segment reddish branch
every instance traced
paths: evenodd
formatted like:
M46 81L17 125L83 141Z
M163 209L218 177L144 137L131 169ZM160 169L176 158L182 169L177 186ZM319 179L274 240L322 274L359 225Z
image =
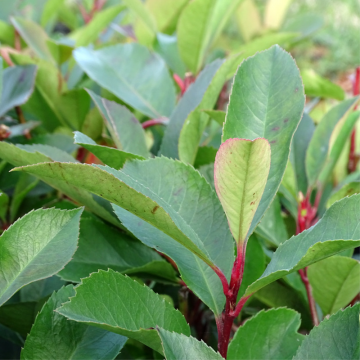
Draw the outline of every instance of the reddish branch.
M223 288L226 299L225 309L222 314L218 317L216 319L218 334L218 350L221 355L226 358L231 333L234 320L239 314L246 301L251 296L243 297L237 304L237 297L242 281L245 263L245 253L246 245L244 246L238 246L238 250L231 275L230 284L228 284L224 274L218 269L214 270L218 275L223 285Z
M321 196L321 192L319 189L316 195L314 206L311 204L310 199L311 191L308 191L306 198L303 197L301 193L300 203L298 209L297 227L296 234L299 234L312 226L318 221L316 216ZM314 298L312 294L312 289L307 276L307 267L298 271L305 286L307 294L312 320L315 327L319 324L318 314L317 316L316 306Z
M90 12L88 13L85 8L83 4L81 3L78 4L78 7L85 23L87 24L88 23L92 20L95 14L102 9L106 2L106 0L95 0L92 8Z
M144 129L145 129L152 126L159 125L165 125L168 120L167 118L157 118L159 119L154 119L148 120L142 123L143 130Z
M356 171L358 160L359 162L359 157L356 153L356 128L354 128L351 135L351 139L349 156L348 163L348 172L351 173ZM355 96L359 95L360 91L360 68L359 66L356 70L355 81L354 79L353 90L353 95Z

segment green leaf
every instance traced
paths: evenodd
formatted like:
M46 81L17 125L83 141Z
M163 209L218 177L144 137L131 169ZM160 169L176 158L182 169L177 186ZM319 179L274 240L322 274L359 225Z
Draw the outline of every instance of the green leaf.
M73 49L73 47L65 44L48 39L46 42L46 44L53 58L58 65L60 65L67 61L71 57Z
M237 331L229 346L227 360L239 360L243 359L250 360L258 360L262 359L267 360L279 360L277 359L291 360L305 337L297 332L301 322L299 313L291 309L283 308L271 309L267 311L261 311L247 321Z
M154 327L159 326L174 332L190 335L190 329L185 319L179 311L174 309L170 304L150 289L129 278L111 270L107 272L101 270L97 273L93 273L89 278L83 279L81 284L75 288L76 296L71 298L69 302L58 308L57 312L71 320L95 326L139 341L162 354L160 339Z
M8 195L5 193L0 192L0 218L5 224L7 219L6 218L8 209L9 199Z
M249 239L247 235L265 188L270 167L270 157L271 155L270 146L267 140L259 138L252 141L241 139L229 139L222 144L216 156L214 171L214 180L216 191L226 214L229 224L230 229L238 245L241 246Z
M29 145L27 144L23 145L21 144L17 144L16 147L27 152L32 153L40 153L53 160L56 161L71 162L76 163L77 161L71 155L64 151L60 149L56 148L52 146L40 144L33 144Z
M248 287L246 294L248 295L260 289L270 283L290 273L303 268L337 253L341 251L359 246L360 242L360 229L358 215L360 208L360 195L353 195L334 204L314 226L298 235L294 236L278 247L263 275L256 281Z
M36 72L36 66L32 65L28 65L26 66L20 66L10 67L4 70L3 69L2 84L2 92L0 92L0 117L13 108L13 107L21 105L26 102L29 98L34 89L34 84Z
M312 265L308 268L308 277L313 290L313 295L316 301L319 305L324 315L328 314L332 314L349 304L354 297L360 292L360 285L359 281L360 275L360 265L359 261L348 257L338 256L334 256Z
M48 36L42 27L33 21L18 17L12 17L11 21L17 31L25 41L29 47L33 50L38 57L44 60L54 63L54 59L47 45Z
M255 36L260 34L263 30L259 11L253 0L243 0L238 8L236 12L236 18L239 29L242 37L246 43L250 40Z
M225 298L220 280L212 269L189 250L185 248L180 244L169 236L122 208L114 206L115 212L124 226L146 245L155 249L167 255L174 260L177 265L182 278L189 288L217 315L222 313L225 303ZM234 256L228 249L218 251L218 255L230 264L233 262ZM230 272L230 266L226 274L227 276ZM227 230L228 236L231 236L229 230ZM215 212L214 217L219 214Z
M54 179L58 182L74 185L91 192L128 210L167 234L196 254L211 267L215 266L209 255L203 239L200 238L179 213L180 202L175 209L165 200L166 198L163 194L164 188L159 189L159 180L154 185L154 189L150 190L148 175L154 173L154 165L158 167L158 173L152 179L158 178L164 181L169 172L169 166L173 166L175 171L182 173L186 170L192 170L190 175L195 182L199 175L194 169L186 168L184 164L173 162L164 158L129 162L121 171L106 167L99 166L95 167L83 164L57 163L40 164L16 169L34 174L43 179ZM184 184L180 183L177 196L181 195L184 190ZM173 186L174 178L170 177L168 189ZM145 175L139 171L146 169ZM140 174L145 177L140 179ZM191 201L197 200L192 197ZM176 191L174 196L176 200ZM189 212L183 210L189 215ZM161 189L162 193L158 193Z
M18 290L25 285L37 280L48 277L58 272L65 264L69 262L76 249L78 240L80 216L83 209L79 209L67 211L52 209L45 210L40 209L27 214L17 221L1 235L0 248L1 259L0 264L0 305L7 300Z
M13 46L15 41L15 34L13 26L6 22L0 20L0 41L2 44L3 45Z
M277 247L288 239L287 229L283 218L281 212L281 205L280 201L279 196L276 196L259 224L255 229L255 233L270 242L272 245Z
M328 157L331 138L334 132L335 128L341 128L346 120L350 112L360 99L360 97L355 97L344 101L333 107L322 119L316 128L308 146L306 157L306 172L308 179L308 186L313 188L325 164Z
M17 183L16 184L14 192L12 198L10 209L10 222L12 223L15 219L19 208L22 202L26 196L38 183L38 179L37 179L30 175L23 173L25 174L21 174L19 179Z
M343 151L346 146L346 144L350 137L354 127L356 123L360 117L360 111L355 111L350 114L346 119L337 133L336 128L330 140L330 150L327 158L324 164L321 172L318 179L319 183L323 186L325 185L334 169ZM333 144L331 144L331 140L333 140Z
M97 40L102 30L104 30L115 18L124 8L123 4L109 7L108 8L96 13L92 20L87 24L77 29L68 36L71 39L75 41L77 47L86 46Z
M37 317L29 335L27 337L21 353L21 360L29 359L33 360L38 359L96 359L110 360L115 358L127 340L127 338L107 331L71 321L54 311L71 297L75 295L75 291L72 285L61 288L58 292L53 294L43 307Z
M297 66L291 56L278 46L273 47L246 60L241 64L235 77L223 131L223 141L232 138L243 138L253 140L259 137L263 137L269 141L271 148L271 165L267 183L263 195L250 227L249 232L250 235L271 203L280 185L288 160L290 149L291 140L301 118L305 100L301 80Z
M197 156L194 163L194 168L198 168L204 165L213 164L215 160L216 154L218 150L219 149L214 148L210 146L203 146L198 148Z
M0 98L1 100L3 85L3 60L1 56L0 57Z
M148 157L149 155L146 144L145 133L140 123L133 114L126 107L105 99L88 90L88 92L99 110L102 116L108 130L112 138L118 149L143 157Z
M145 160L145 158L140 156L113 148L99 145L90 138L80 132L74 132L74 143L80 145L91 152L99 159L105 164L115 169L119 169L123 167L123 166L127 160L135 160L133 159Z
M355 181L347 184L342 187L331 195L327 202L327 207L331 206L336 202L340 200L345 197L360 193L360 181Z
M359 320L360 302L355 305L339 311L328 319L323 320L320 325L314 328L302 343L293 359L296 360L308 360L312 359L327 360L337 360L358 359L360 355L359 337L360 333Z
M37 314L41 308L42 304L38 304L37 302L19 302L6 304L0 307L0 323L10 329L18 333L25 338L30 331L35 319Z
M40 22L41 26L45 28L48 23L52 20L57 18L58 13L64 2L64 0L48 0L45 4L41 16L41 18Z
M79 246L72 259L58 274L63 279L73 282L80 282L81 278L88 277L90 273L96 272L101 269L105 270L110 269L123 273L131 274L140 273L150 274L161 279L165 279L172 282L176 281L176 274L170 263L166 262L162 257L152 250L140 243L130 238L118 230L109 226L95 217L85 213L82 217L80 224L80 229Z
M223 125L225 121L226 114L224 111L216 110L204 110L207 114L221 126L223 126Z
M120 44L108 47L98 50L93 50L86 48L78 48L73 53L75 59L79 65L87 74L92 79L118 97L122 100L149 117L158 118L162 116L169 116L173 109L175 104L175 88L165 63L157 54L152 53L145 47L135 43L130 44ZM159 93L164 95L159 97Z
M164 354L167 360L182 360L186 359L207 360L223 360L223 357L202 341L200 341L195 338L172 332L166 330L159 327L157 330L161 339L162 346Z
M297 190L302 192L305 196L308 187L306 173L305 163L306 153L308 146L313 135L315 128L314 122L308 114L304 113L303 116L295 133L292 143L290 158L296 178Z
M179 50L181 56L183 60L192 73L196 75L202 67L206 53L210 46L215 41L230 17L240 2L239 0L194 0L188 4L182 12L178 22L177 31Z
M217 60L206 66L196 79L196 81L192 84L190 86L182 97L171 115L169 123L166 128L160 150L160 154L174 159L179 158L179 149L178 151L179 138L183 127L190 113L196 109L202 101L205 93L223 62L222 60Z
M326 98L330 98L335 99L341 101L345 99L345 93L343 89L339 85L335 84L329 80L320 76L311 69L301 71L301 75L304 85L305 90L305 94L308 96Z
M62 181L58 181L58 179L46 179L38 176L40 179L56 189L64 193L76 202L84 205L96 214L114 225L118 226L120 225L118 221L114 216L110 207L110 204L105 205L98 202L96 197L78 187L74 187L74 186ZM52 161L51 153L44 150L49 150L50 146L44 146L36 145L36 150L30 145L19 145L17 146L4 142L0 142L0 157L15 166L21 166ZM53 153L64 155L59 149L53 148ZM62 161L69 161L68 158L61 157ZM70 155L67 156L71 159Z

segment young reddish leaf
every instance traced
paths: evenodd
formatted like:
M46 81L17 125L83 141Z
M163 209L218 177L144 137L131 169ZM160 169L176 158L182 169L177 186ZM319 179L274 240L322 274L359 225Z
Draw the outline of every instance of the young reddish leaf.
M243 244L247 240L247 236L249 228L259 204L266 185L270 167L270 160L271 152L269 142L265 139L260 138L252 141L241 139L229 139L221 145L215 160L214 174L215 188L227 216L231 231L237 243Z

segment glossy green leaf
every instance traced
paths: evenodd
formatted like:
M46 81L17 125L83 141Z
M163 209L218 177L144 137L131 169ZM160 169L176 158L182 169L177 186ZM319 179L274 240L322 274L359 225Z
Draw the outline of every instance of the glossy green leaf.
M209 86L211 86L212 81L223 62L221 60L217 60L206 66L198 76L193 84L192 83L182 97L171 115L169 123L167 126L162 142L160 150L160 154L174 159L179 158L179 138L183 127L188 117L201 103Z
M100 85L111 92L122 100L149 117L158 118L162 116L169 116L173 109L175 104L175 88L164 61L157 55L152 53L145 47L135 43L130 44L120 44L96 50L92 50L87 48L78 48L73 53L75 59L79 65L88 75L92 79ZM164 95L159 97L159 93Z
M100 112L111 136L118 149L143 157L148 157L149 155L146 144L145 133L140 123L136 118L126 107L105 99L88 90L89 93Z
M323 186L327 182L333 171L350 137L354 127L356 123L360 117L360 111L354 111L347 117L345 121L342 125L338 132L335 129L334 134L330 140L330 150L318 179L319 183Z
M81 278L88 277L91 273L96 272L100 269L104 270L111 269L123 273L129 274L142 273L147 274L173 282L176 281L176 274L170 263L166 262L162 257L152 250L133 239L131 239L122 232L114 228L109 226L95 217L85 213L82 217L80 224L80 233L78 249L70 262L57 274L63 279L73 282L80 282Z
M278 308L260 312L250 319L242 326L237 331L229 346L227 360L258 360L262 359L267 360L279 360L277 359L291 360L305 337L297 332L301 322L299 313L291 309L283 308Z
M34 281L51 276L59 271L70 260L76 249L78 240L80 216L82 212L82 209L67 211L52 209L46 210L40 209L27 214L17 221L1 235L0 248L1 259L0 264L0 303L2 304L7 300L18 290L25 285Z
M192 73L196 75L202 67L206 53L210 46L216 39L226 24L227 21L241 1L238 0L194 0L187 5L180 16L177 28L177 32L180 55L185 63Z
M256 281L248 287L246 293L250 294L260 289L270 283L292 272L303 268L341 251L359 246L360 242L360 229L358 215L360 208L360 195L353 195L352 197L343 199L328 209L323 218L318 221L316 225L298 235L294 236L278 247L263 275Z
M316 301L322 309L324 315L334 313L346 306L347 306L360 290L360 265L359 261L348 257L338 256L334 256L312 265L308 268L308 277L313 290L313 295Z
M92 20L87 24L77 29L70 34L69 33L69 38L75 41L77 47L86 46L95 41L99 36L102 30L104 30L115 18L124 8L123 4L109 7L101 11L96 13Z
M33 21L18 17L13 17L11 20L15 28L28 45L35 53L38 57L45 60L50 62L54 62L54 59L47 45L48 36L42 27Z
M316 73L312 69L309 69L301 71L301 75L304 85L305 90L305 94L308 96L326 98L330 98L335 99L341 101L345 99L345 93L343 89L338 85L325 78L322 77Z
M200 341L193 337L168 331L162 328L157 328L161 341L164 354L167 360L182 360L186 359L207 360L221 360L224 358L217 352L216 352L202 341Z
M335 202L340 200L345 197L360 193L360 181L355 181L347 184L342 187L333 193L330 197L327 202L327 207L328 207L332 206Z
M126 161L136 159L143 160L146 158L113 148L99 145L90 138L83 134L79 132L74 132L74 142L80 145L91 152L106 165L107 165L115 169L119 169L122 168Z
M270 157L271 155L270 146L267 140L259 138L252 141L241 139L229 139L222 144L216 156L214 171L214 180L216 191L226 214L229 224L230 229L237 243L242 246L247 240L247 235L254 216L258 207L266 185L270 167Z
M31 145L20 145L16 146L5 142L0 142L0 157L15 166L22 166L40 163L48 162L56 159L62 161L67 161L71 160L71 156L65 153L68 157L64 158L64 153L58 149L43 145L41 148L38 143L34 149ZM58 190L66 194L71 199L85 206L99 216L113 224L119 226L118 220L113 216L110 204L99 203L97 198L84 190L57 179L46 179L38 176L38 178ZM61 158L57 157L53 159L52 155L61 155ZM49 148L53 150L51 153L47 151ZM75 161L73 157L71 161Z
M129 278L111 270L107 272L101 270L97 273L93 273L89 278L83 279L81 284L75 288L76 295L56 311L71 320L102 328L139 341L162 354L160 339L154 327L158 326L179 333L190 335L190 329L185 319L179 311L174 309L170 304L150 289Z
M223 131L223 141L232 138L243 138L253 140L259 137L263 137L269 141L271 148L271 164L268 179L263 196L250 227L249 233L251 234L272 201L280 185L288 160L290 149L291 140L301 118L305 100L301 80L297 66L291 56L278 46L273 47L246 60L241 64L235 77Z
M341 128L345 122L350 112L360 99L358 96L344 101L333 107L322 119L316 128L307 149L306 158L306 170L309 188L314 186L326 162L329 153L330 145L330 141L336 127Z
M191 198L191 202L198 203L194 197L185 190L193 191L189 186L185 189L182 181L177 192L172 193L177 202L176 207L171 206L162 192L169 190L174 186L174 177L169 178L169 166L173 167L172 175L176 172L182 173L189 172L190 179L195 183L200 177L195 170L184 165L164 158L159 158L145 161L135 161L127 163L121 171L106 167L96 167L83 164L53 163L41 164L16 169L31 173L45 179L55 179L61 183L72 184L102 197L128 210L159 229L192 251L210 266L214 268L214 263L209 257L205 239L201 239L191 226L180 215L179 210L183 211L189 216L190 214L181 207L179 196L188 194ZM168 189L158 187L160 180L164 183L167 178L169 182ZM149 183L149 175L155 172L156 176L151 176L153 180L158 179L152 188ZM202 224L194 224L195 228ZM206 227L206 235L209 232ZM156 171L153 167L158 166Z
M110 360L115 358L127 340L127 338L107 331L71 321L54 311L71 297L75 295L75 291L72 285L69 285L60 289L57 293L53 293L39 313L29 335L27 337L21 355L21 360L50 359L97 359Z
M26 66L20 66L10 67L4 70L3 69L2 86L2 92L0 92L0 116L4 115L8 111L12 109L13 107L21 105L26 102L29 98L34 89L34 84L36 72L36 66L32 65L28 65Z
M305 165L306 152L314 132L315 128L314 122L308 114L304 113L302 118L296 131L293 138L290 156L290 160L295 174L297 190L302 192L305 196L307 191L307 181Z
M359 343L360 329L359 322L360 302L355 305L339 311L328 319L323 320L319 326L313 328L309 335L305 338L293 359L296 360L308 360L312 359L327 360L337 360L358 359L360 355L360 348Z

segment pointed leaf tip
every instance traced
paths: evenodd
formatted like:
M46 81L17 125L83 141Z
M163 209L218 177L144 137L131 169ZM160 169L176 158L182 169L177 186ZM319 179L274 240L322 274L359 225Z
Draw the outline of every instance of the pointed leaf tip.
M228 139L221 145L215 159L214 176L215 188L228 219L230 229L237 243L244 243L247 238L248 232L255 213L259 204L266 185L270 167L270 163L271 151L269 142L263 138L259 138L254 140L238 139Z

